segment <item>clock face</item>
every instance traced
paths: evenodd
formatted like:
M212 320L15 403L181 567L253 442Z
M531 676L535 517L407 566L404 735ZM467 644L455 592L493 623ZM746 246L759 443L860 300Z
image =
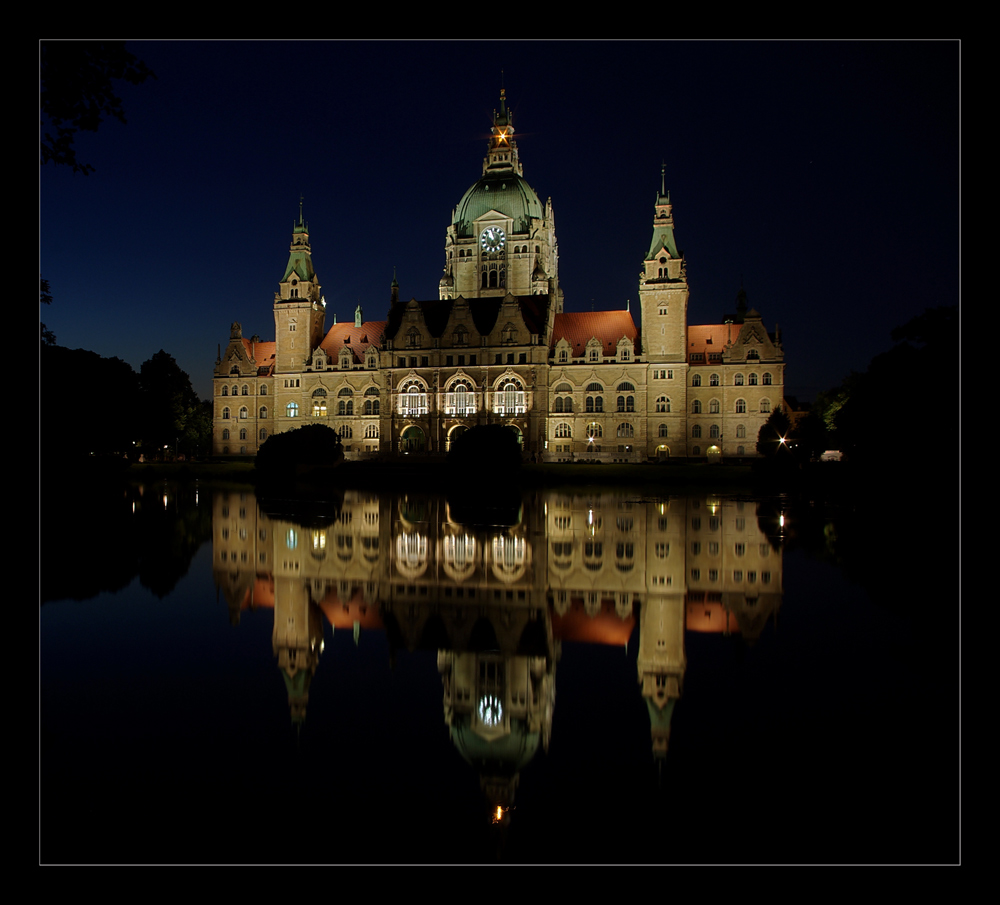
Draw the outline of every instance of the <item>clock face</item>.
M487 726L496 726L501 722L503 709L500 699L494 695L484 695L479 702L479 716L481 721Z
M495 253L503 250L505 243L505 234L503 229L499 227L488 227L482 231L480 239L481 247L485 252L491 253Z

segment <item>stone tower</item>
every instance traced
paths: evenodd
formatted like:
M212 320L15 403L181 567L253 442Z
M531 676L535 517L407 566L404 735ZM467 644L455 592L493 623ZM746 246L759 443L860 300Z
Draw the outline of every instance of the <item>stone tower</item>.
M320 285L313 269L307 224L303 221L300 203L300 217L294 225L288 263L274 300L274 313L276 336L275 369L276 374L297 372L303 369L312 352L321 342L325 333L325 302L320 293Z
M439 298L476 298L513 296L550 295L557 310L562 310L562 297L558 282L558 255L551 198L543 206L536 193L524 178L505 97L501 89L500 108L494 114L491 136L481 178L468 189L454 210L451 223L446 232L444 274L439 283Z
M669 193L665 188L665 174L661 171L661 188L656 198L651 243L644 260L640 278L639 293L641 308L641 338L643 353L649 363L685 363L686 357L688 286L686 278L686 265L682 252L678 251L674 235L674 224Z

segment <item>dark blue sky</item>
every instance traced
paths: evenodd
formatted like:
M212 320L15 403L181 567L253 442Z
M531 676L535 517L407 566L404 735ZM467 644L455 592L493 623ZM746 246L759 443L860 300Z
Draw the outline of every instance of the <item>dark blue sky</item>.
M689 323L716 323L732 307L741 282L770 330L779 323L786 351L786 393L811 399L891 345L890 330L929 307L959 302L959 44L955 42L130 42L128 46L159 78L140 86L120 85L128 124L111 121L77 139L78 156L97 167L88 177L46 164L40 175L40 270L55 299L41 314L60 344L122 358L137 368L161 347L174 356L202 397L210 397L212 367L234 319L264 339L274 339L272 307L302 193L316 268L330 311L347 320L360 301L366 319L385 319L394 265L403 298L435 298L444 260L444 235L454 206L479 175L502 72L525 176L541 198L553 198L566 310L621 308L637 299L638 272L650 238L654 198L665 161L679 245L688 259Z

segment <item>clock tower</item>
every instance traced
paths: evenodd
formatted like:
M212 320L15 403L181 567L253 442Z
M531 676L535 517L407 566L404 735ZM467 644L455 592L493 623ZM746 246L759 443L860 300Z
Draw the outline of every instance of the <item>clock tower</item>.
M557 311L562 311L562 296L558 284L558 255L551 198L543 206L535 192L523 177L523 171L515 141L511 115L506 106L505 92L501 89L499 110L494 112L491 136L483 166L482 178L470 187L454 210L451 223L446 232L444 274L439 285L439 298L444 299L461 296L467 299L506 296L551 295Z

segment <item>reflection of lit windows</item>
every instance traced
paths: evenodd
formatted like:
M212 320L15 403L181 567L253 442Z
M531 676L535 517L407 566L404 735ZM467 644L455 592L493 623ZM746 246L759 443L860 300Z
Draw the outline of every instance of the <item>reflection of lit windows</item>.
M298 540L296 531L290 528L287 533L285 542L288 549L292 550L296 549Z
M740 556L745 555L745 543L735 543L734 546L734 551L735 555Z
M491 727L499 725L503 717L503 708L499 697L495 695L484 695L479 702L479 718L484 725Z
M665 543L656 543L655 546L655 554L657 558L666 558L669 553L669 544Z

